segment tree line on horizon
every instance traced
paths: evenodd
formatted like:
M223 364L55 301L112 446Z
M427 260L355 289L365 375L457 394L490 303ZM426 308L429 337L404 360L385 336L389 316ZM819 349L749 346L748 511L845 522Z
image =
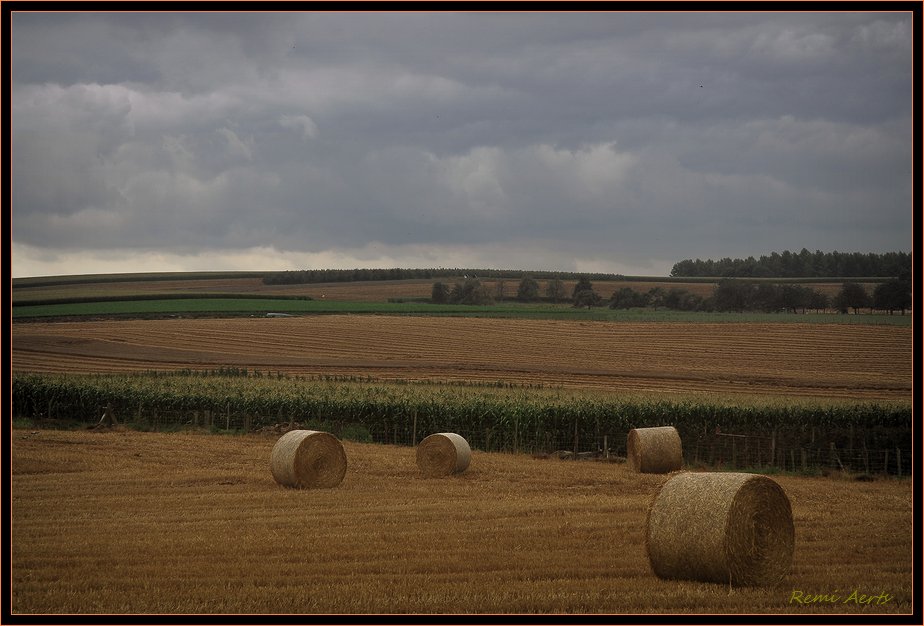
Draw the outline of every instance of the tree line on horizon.
M811 252L804 248L798 253L786 251L754 258L738 259L725 258L718 260L687 259L674 264L668 278L856 278L865 277L892 278L911 271L912 255L904 252L872 253ZM353 269L310 269L269 272L263 275L263 283L269 285L372 281L479 277L483 279L518 279L526 275L537 280L578 280L586 278L592 281L620 281L632 278L616 273L554 271L545 270L531 271L504 269L438 268L357 268Z
M263 276L263 283L269 285L319 283L425 279L462 277L466 279L473 277L496 279L520 277L525 274L522 270L448 268L359 268L357 269L320 269L288 270L268 273ZM574 280L587 276L590 280L605 281L624 280L624 276L620 274L600 273L585 273L561 271L549 271L541 270L528 272L531 277L543 280L553 279Z
M726 278L718 281L711 296L704 297L679 287L671 288L654 287L645 292L625 286L615 290L607 301L595 289L590 279L581 277L568 297L563 281L557 278L549 279L543 292L538 281L529 275L520 280L514 297L507 298L507 283L502 280L495 281L493 291L477 277L468 277L451 285L438 281L433 284L430 301L435 304L487 305L508 299L525 303L534 302L571 303L575 308L607 306L611 309L660 308L684 311L756 312L779 312L804 313L808 310L821 312L832 309L845 314L851 311L856 314L862 309L904 312L912 307L912 297L910 275L903 273L901 277L879 283L871 294L862 284L846 280L833 298L817 290L799 284L777 284L742 279Z
M804 247L800 252L794 253L787 250L781 253L773 252L755 259L752 255L745 259L724 258L719 260L683 260L673 266L670 276L679 277L795 278L829 277L835 278L882 277L897 277L906 272L911 273L912 255L904 252L872 253L811 252Z

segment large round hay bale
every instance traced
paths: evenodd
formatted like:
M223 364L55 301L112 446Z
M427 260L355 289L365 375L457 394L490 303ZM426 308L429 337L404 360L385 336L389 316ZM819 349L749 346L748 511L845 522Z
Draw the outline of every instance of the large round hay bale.
M471 456L471 450L466 440L460 435L453 433L436 433L428 436L418 444L416 454L417 465L424 474L431 477L444 476L465 471L469 467Z
M791 565L794 546L794 529L790 502L782 488L773 480L765 476L743 473L699 473L687 472L674 475L662 487L650 506L647 519L646 550L654 573L661 578L682 579L738 585L770 585L778 582L786 575Z
M330 433L308 430L293 430L282 435L273 448L271 458L271 467L273 476L277 483L287 487L302 488L331 488L340 484L346 473L347 461L344 449L340 441Z
M681 469L683 461L681 440L676 428L669 426L664 427L640 428L630 430L627 439L627 462L634 471L642 473L667 473Z

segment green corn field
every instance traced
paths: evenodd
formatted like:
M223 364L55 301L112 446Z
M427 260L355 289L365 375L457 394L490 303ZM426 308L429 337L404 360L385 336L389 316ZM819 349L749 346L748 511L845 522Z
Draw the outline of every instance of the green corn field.
M901 404L789 401L734 397L633 396L503 384L490 385L377 382L350 377L298 377L230 369L203 372L124 374L14 374L12 381L13 418L94 426L107 410L121 423L142 429L200 427L218 431L251 431L286 425L330 431L340 437L386 444L414 445L433 432L459 432L474 449L538 454L559 451L605 457L625 455L626 435L631 428L672 425L681 433L687 463L697 463L796 469L829 464L847 469L901 473L901 454L905 455L905 474L911 465L911 407Z

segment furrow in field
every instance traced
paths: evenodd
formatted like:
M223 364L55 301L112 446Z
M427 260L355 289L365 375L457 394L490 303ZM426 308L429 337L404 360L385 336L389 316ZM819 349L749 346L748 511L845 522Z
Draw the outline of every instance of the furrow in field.
M16 371L111 371L115 370L237 367L304 374L351 373L388 378L539 382L558 385L671 390L765 392L805 395L911 396L911 329L898 327L780 324L651 324L455 318L413 318L345 315L274 319L264 318L20 324L13 326L13 364Z

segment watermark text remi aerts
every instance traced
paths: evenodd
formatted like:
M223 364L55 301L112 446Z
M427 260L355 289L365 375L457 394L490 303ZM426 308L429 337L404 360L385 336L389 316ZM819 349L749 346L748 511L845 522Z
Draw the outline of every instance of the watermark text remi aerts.
M799 590L793 590L789 602L791 604L845 604L868 605L878 606L886 604L893 600L895 597L883 591L877 595L860 593L859 589L855 589L848 595L837 590L832 593L822 594L809 593Z

